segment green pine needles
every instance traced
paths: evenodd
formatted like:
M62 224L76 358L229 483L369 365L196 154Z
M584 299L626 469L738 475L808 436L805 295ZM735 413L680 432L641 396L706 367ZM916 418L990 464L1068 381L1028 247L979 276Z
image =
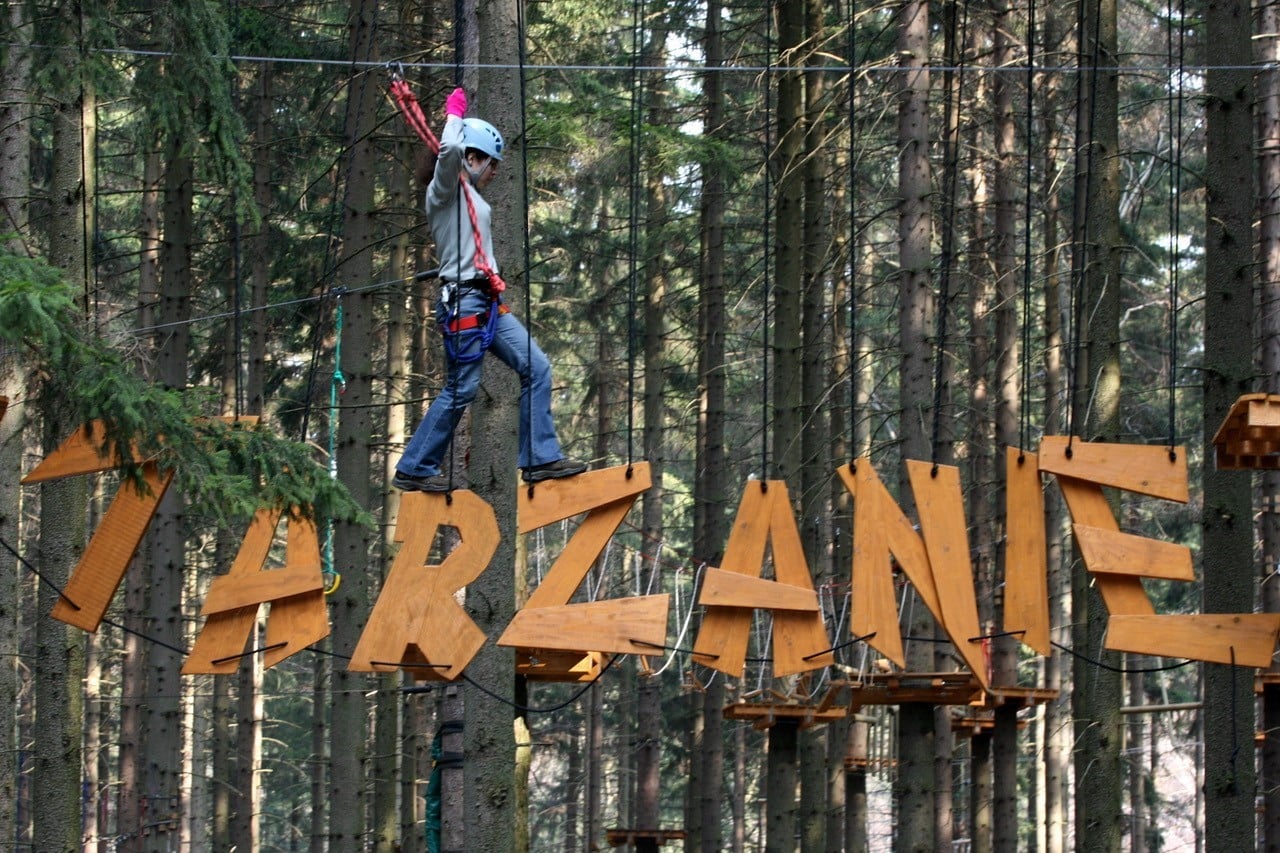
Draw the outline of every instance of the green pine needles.
M263 506L298 507L316 518L371 523L371 519L318 459L312 445L283 438L266 426L233 425L209 416L217 411L217 396L210 390L193 388L177 390L159 387L140 375L120 348L87 329L73 289L45 262L0 249L0 373L21 362L29 372L36 411L57 413L60 422L77 426L101 419L105 427L108 449L134 444L140 456L176 472L176 481L194 512L204 513L223 524L236 523ZM121 472L141 484L141 465L129 460Z

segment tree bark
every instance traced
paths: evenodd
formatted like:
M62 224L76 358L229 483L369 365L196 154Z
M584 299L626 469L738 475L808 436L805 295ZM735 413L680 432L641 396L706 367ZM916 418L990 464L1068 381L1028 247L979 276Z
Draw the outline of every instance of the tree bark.
M1212 466L1214 435L1238 396L1253 391L1254 262L1251 220L1255 195L1252 107L1254 103L1250 5L1236 0L1212 0L1206 10L1207 42L1215 46L1215 66L1208 70L1206 80L1205 339L1203 385L1204 394L1202 555L1203 567L1203 611L1209 613L1252 611L1255 591L1250 477ZM1205 841L1208 850L1248 849L1255 845L1254 824L1255 770L1251 745L1254 729L1253 671L1220 664L1204 665Z

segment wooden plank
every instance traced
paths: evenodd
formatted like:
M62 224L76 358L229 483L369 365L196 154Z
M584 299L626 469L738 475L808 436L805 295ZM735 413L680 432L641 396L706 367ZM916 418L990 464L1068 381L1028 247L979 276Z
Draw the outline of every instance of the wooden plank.
M438 668L410 667L416 679L456 680L487 639L454 598L454 594L477 577L489 564L501 538L492 507L469 490L455 490L450 497L435 493L409 492L402 496L395 541L402 542L348 665L350 671L395 671L401 663L420 659ZM427 564L437 531L442 525L456 528L462 540L439 565Z
M159 502L173 480L173 470L163 472L153 463L145 463L142 468L143 487L149 494L142 494L130 480L123 483L88 544L60 597L51 610L53 618L90 632L96 631L153 517Z
M721 569L758 577L762 569L762 560L768 537L768 513L772 510L766 481L753 481L746 484L721 562ZM736 608L708 607L693 648L693 655L697 662L735 677L743 675L752 612Z
M1184 503L1189 497L1185 447L1175 447L1175 459L1171 460L1168 447L1111 443L1089 443L1077 438L1071 442L1067 436L1044 436L1038 456L1041 471Z
M1164 657L1183 658L1264 669L1270 666L1280 631L1280 614L1234 614L1111 615L1106 634L1106 647L1113 650Z
M722 570L756 578L760 577L767 549L772 540L775 576L790 580L792 586L812 585L785 483L781 481L759 481L747 483L721 565ZM801 612L785 611L773 612L773 656L772 669L774 677L820 668L834 661L820 611ZM743 673L753 611L744 608L716 606L703 602L700 595L699 603L707 607L694 649L694 655L701 664L738 677Z
M200 613L204 616L310 592L323 591L324 582L319 563L309 565L260 570L250 574L229 574L215 578L205 598Z
M1117 574L1192 582L1195 578L1191 551L1187 547L1112 530L1089 527L1081 524L1074 524L1073 529L1089 572Z
M268 614L264 661L264 667L269 668L297 652L326 638L331 630L325 598L319 535L313 518L289 517L286 543L285 567L314 572L313 577L321 587L285 597L278 591L273 595Z
M182 674L230 674L236 672L257 618L260 601L252 601L232 611L209 612L181 669ZM260 508L250 523L227 575L216 578L212 581L204 603L203 614L208 604L208 594L213 592L230 577L248 575L259 571L266 562L282 511L275 508Z
M775 610L769 605L773 623L772 638L772 675L778 677L805 672L831 665L835 662L832 646L820 609L801 611L790 609ZM790 587L813 590L812 578L785 482L778 481L772 496L772 509L769 515L769 536L776 582Z
M621 466L586 472L570 478L538 482L536 486L519 488L517 496L518 532L524 534L553 523L626 498L633 499L651 487L651 475L649 462L639 462L629 466Z
M1093 528L1119 532L1118 525L1100 485L1060 474L1056 479L1074 523ZM1121 614L1136 615L1154 615L1154 608L1138 577L1104 573L1093 576L1108 612L1113 616Z
M610 504L594 507L578 526L549 571L529 597L524 609L537 608L567 604L632 507L634 495Z
M816 592L811 588L804 588L709 567L704 573L699 601L704 605L816 612L819 608Z
M20 481L25 484L47 481L81 474L98 473L120 467L121 458L118 452L108 453L104 445L105 427L102 421L96 420L80 427L72 432L59 447L49 454ZM137 464L143 461L135 446L130 446L131 460Z
M40 482L81 474L97 473L119 467L122 462L118 447L110 454L104 445L106 428L100 419L83 425L72 432L56 450L51 453L20 481L24 484ZM229 416L216 418L230 424L241 423L251 425L258 422L257 416L246 416L238 419ZM139 463L144 461L136 445L131 443L129 450L132 462Z
M605 664L614 657L595 652L530 649L517 648L515 652L515 671L530 681L551 682L570 682L585 683L597 680L603 672Z
M292 517L285 526L286 547L284 568L264 570L282 511L266 507L257 511L228 573L213 580L201 611L207 618L181 671L185 674L203 673L226 674L236 672L257 619L260 604L270 604L263 642L265 667L269 668L327 636L330 629L324 595L318 539L313 521Z
M942 614L941 623L959 653L984 689L991 682L979 637L981 633L959 471L957 467L907 459L906 465L915 500L932 576Z
M905 655L898 619L896 596L892 574L889 546L880 523L880 514L876 507L877 495L882 488L869 459L856 460L853 469L843 465L837 470L841 480L855 499L853 513L850 628L852 637L867 637L866 642L900 667L905 666Z
M1005 590L1003 630L1019 632L1021 642L1045 657L1051 653L1047 576L1047 550L1043 492L1037 457L1014 447L1006 447L1006 529Z
M599 652L653 656L664 654L670 596L663 594L527 609L517 612L497 642L499 646Z

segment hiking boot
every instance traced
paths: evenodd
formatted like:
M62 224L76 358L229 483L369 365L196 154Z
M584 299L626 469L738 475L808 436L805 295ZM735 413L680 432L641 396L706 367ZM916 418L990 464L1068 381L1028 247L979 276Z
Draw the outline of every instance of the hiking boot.
M587 463L580 460L564 458L523 469L523 479L527 482L537 482L552 479L558 479L570 477L583 473L588 467Z
M396 470L391 482L392 486L403 491L414 491L434 493L446 492L456 488L445 474L439 474L425 477L405 474Z

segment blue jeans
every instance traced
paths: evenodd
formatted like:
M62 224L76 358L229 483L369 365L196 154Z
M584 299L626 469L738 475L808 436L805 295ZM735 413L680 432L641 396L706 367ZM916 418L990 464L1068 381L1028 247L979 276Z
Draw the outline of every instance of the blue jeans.
M498 315L494 337L488 351L517 373L521 383L518 467L526 468L558 460L563 457L551 414L551 373L549 361L520 321L512 313ZM448 357L448 378L442 391L431 404L396 466L397 471L408 476L427 477L441 473L441 464L455 429L466 408L475 398L481 381L483 359L461 364ZM490 298L478 290L466 288L461 295L460 316L471 316L484 311ZM447 307L442 298L436 305L437 322L444 318Z

